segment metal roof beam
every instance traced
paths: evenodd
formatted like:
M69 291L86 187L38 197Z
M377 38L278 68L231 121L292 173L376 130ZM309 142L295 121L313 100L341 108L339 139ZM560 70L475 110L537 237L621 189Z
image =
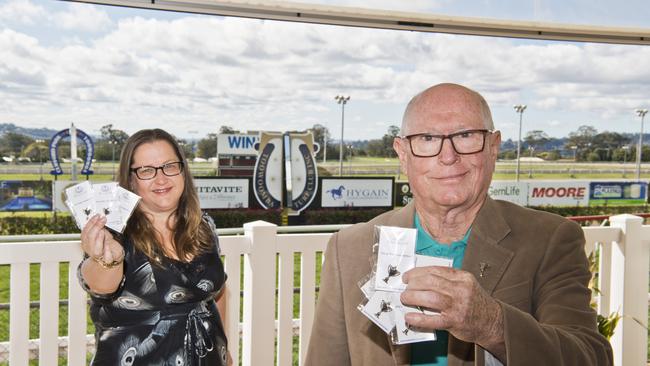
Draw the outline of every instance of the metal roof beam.
M650 45L650 28L637 28L586 26L569 24L515 21L435 15L431 14L392 11L286 2L229 0L62 0L67 1L98 4L202 14L310 23L424 32L487 36L546 40L641 45Z

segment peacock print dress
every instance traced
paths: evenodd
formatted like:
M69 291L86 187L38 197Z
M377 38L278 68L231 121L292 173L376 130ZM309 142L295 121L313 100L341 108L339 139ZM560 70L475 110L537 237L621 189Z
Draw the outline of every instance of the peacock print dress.
M212 251L202 253L189 262L183 262L162 256L157 257L154 264L127 239L123 240L125 254L123 279L116 292L108 295L99 295L92 292L85 283L79 270L79 280L91 298L90 314L95 327L96 352L91 364L99 366L112 365L126 366L155 365L193 366L197 365L226 365L227 342L214 299L224 285L226 278L220 256L219 244L216 235Z

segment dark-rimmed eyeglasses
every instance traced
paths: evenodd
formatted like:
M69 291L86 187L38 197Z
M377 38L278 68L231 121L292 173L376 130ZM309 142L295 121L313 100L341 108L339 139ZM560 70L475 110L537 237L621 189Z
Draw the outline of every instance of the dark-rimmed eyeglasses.
M478 153L484 150L486 135L495 131L484 129L474 129L457 132L447 135L439 135L426 133L422 133L405 136L400 136L400 138L407 139L409 143L412 154L417 157L434 157L441 153L443 145L445 139L449 139L454 150L457 154L466 155Z
M138 179L143 180L149 180L155 178L159 169L164 175L169 176L175 176L181 174L184 166L183 162L177 161L179 162L173 162L167 163L157 167L151 166L143 166L136 168L131 168L130 171L135 173Z

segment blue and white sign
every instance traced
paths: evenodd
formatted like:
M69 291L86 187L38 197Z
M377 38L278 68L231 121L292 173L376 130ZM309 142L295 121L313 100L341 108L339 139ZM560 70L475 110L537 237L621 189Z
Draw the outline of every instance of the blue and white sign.
M348 179L338 178L322 178L321 207L393 207L393 178L372 178L366 179L352 178Z
M604 204L608 201L615 201L619 203L625 202L631 204L644 204L647 200L648 186L648 182L637 182L623 181L613 182L590 182L590 205Z
M60 131L53 136L50 142L49 149L49 155L54 169L49 174L56 175L64 174L60 164L58 153L58 146L61 140L70 136L70 129L66 129ZM92 139L86 133L79 129L76 129L76 137L72 138L80 138L86 147L86 154L83 167L80 174L87 175L93 174L93 170L90 170L94 153L94 145ZM72 155L76 157L76 154Z
M217 153L220 155L255 155L259 154L254 145L261 141L260 140L259 134L219 134L217 137Z

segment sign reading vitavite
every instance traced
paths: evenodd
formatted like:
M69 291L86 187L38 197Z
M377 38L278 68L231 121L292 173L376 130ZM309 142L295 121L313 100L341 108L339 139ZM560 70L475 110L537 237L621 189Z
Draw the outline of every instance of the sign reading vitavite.
M590 195L589 204L592 206L607 204L609 202L614 202L617 204L643 204L647 202L648 188L648 182L590 182Z
M249 179L243 178L213 178L209 179L195 179L194 181L200 203L200 208L205 209L243 208L249 208Z
M220 155L257 155L258 152L255 148L255 144L259 142L259 134L219 134L217 137L217 153Z
M321 207L393 207L393 178L322 178L321 183Z
M533 181L528 183L528 190L529 194L528 201L528 206L588 206L589 202L589 182L585 181Z

